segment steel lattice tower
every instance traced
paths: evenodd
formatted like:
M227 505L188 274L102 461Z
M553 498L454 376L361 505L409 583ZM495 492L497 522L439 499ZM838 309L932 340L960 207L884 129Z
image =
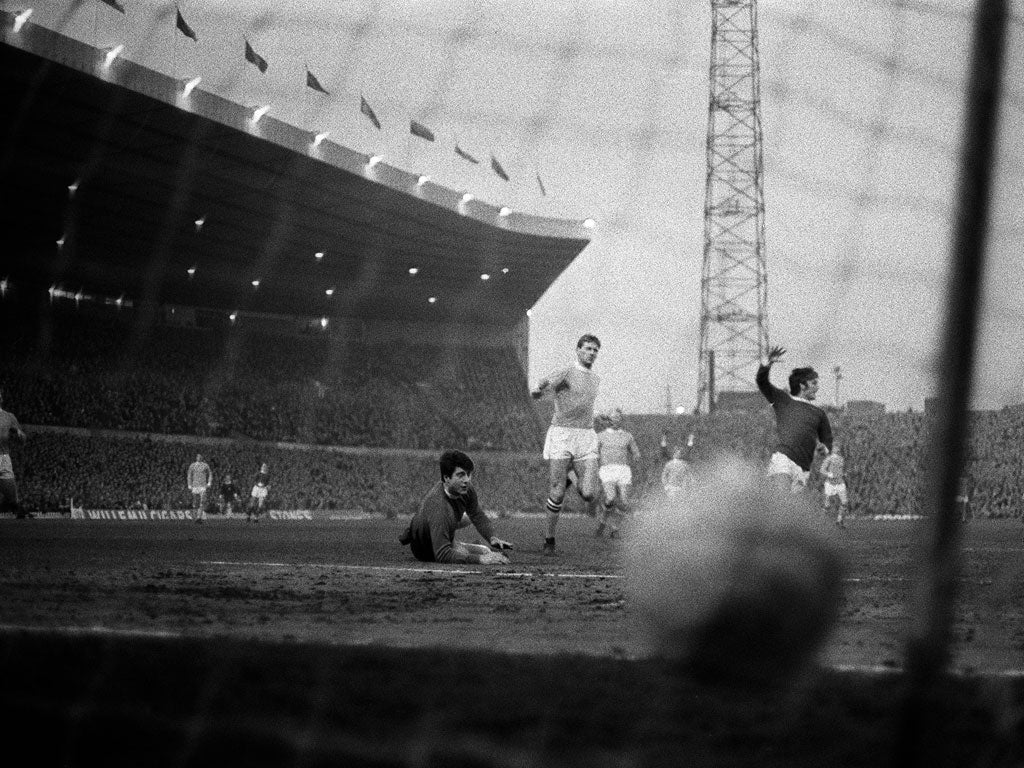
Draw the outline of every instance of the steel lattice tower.
M707 173L706 178L697 409L713 410L715 390L755 390L754 378L759 361L768 348L767 309L767 277L765 252L762 142L756 0L712 0L712 32L710 66L710 92L706 149Z

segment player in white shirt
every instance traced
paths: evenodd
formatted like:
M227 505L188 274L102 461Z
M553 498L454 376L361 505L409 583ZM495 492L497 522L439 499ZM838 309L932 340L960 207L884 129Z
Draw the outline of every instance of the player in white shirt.
M609 538L617 538L621 519L629 510L630 493L632 485L631 463L640 460L640 453L633 435L622 427L622 411L617 409L609 416L609 426L598 434L599 474L604 494L603 503L595 535L601 538L607 525L609 532Z
M841 452L840 441L836 440L833 444L831 453L825 457L819 468L819 473L825 478L823 486L823 505L826 512L830 514L834 499L838 501L838 510L835 523L838 528L845 528L844 519L848 510L848 492L845 480L845 462Z
M593 411L600 379L591 369L600 349L600 342L596 336L587 334L578 339L575 364L558 370L541 380L531 392L531 397L540 398L547 392L552 393L555 411L546 437L543 456L549 463L549 484L546 505L546 535L543 548L545 554L555 554L555 533L567 486L570 470L574 470L578 479L577 488L584 501L589 502L596 496L598 447L596 434L593 427L594 415Z
M661 483L667 498L672 499L680 497L692 482L692 469L689 462L683 458L684 451L680 446L673 450L672 458L664 465L661 475Z

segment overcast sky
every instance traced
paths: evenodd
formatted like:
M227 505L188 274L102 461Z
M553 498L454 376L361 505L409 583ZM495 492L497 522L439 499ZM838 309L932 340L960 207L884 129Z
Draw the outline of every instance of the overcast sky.
M696 390L711 10L709 0L185 0L179 6L200 39L196 43L175 32L173 3L123 0L124 17L96 0L5 3L6 10L34 6L33 20L100 47L125 42L127 58L177 77L203 76L201 87L243 104L270 103L272 116L311 130L331 130L331 139L499 205L542 215L597 220L593 241L532 310L530 380L572 359L575 339L586 331L602 337L600 408L619 406L630 412L664 411L668 404L693 409ZM790 350L784 366L812 364L822 373L822 399L834 399L833 366L844 370L839 399L878 399L893 409L919 408L933 389L933 359L943 306L973 3L950 0L760 0L759 5L770 339ZM1010 29L1006 89L976 405L989 408L1024 401L1024 340L1019 265L1024 229L1019 206L1024 188L1024 55L1024 2L1017 0ZM454 141L477 157L498 156L512 182L454 156ZM263 76L242 57L243 34L271 65ZM408 135L408 119L423 121L439 136L434 145ZM379 132L357 111L360 93L372 104L384 126ZM306 65L332 94L330 98L304 87ZM550 194L541 196L534 177L539 171Z

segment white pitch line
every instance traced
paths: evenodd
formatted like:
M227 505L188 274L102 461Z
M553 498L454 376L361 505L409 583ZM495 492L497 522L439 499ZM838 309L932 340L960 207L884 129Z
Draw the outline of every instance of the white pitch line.
M622 574L588 573L555 573L540 571L519 572L454 568L450 569L342 564L266 562L254 561L198 561L204 565L232 567L292 568L313 568L341 570L392 572L446 575L452 576L489 574L497 578L545 578L616 580L625 578ZM856 584L869 582L882 583L900 583L912 581L907 577L871 576L869 577L849 577L841 580L845 583ZM991 585L991 580L961 578L961 582Z
M341 570L428 574L455 576L468 575L490 575L496 578L548 578L592 580L619 580L625 578L622 574L588 573L556 573L540 571L517 572L494 570L423 568L412 567L314 563L294 563L247 561L198 561L204 565L209 565L230 567L295 568L313 568ZM894 584L911 582L910 577L870 576L868 577L846 577L841 582L849 584L860 584L869 582ZM960 582L991 586L992 579L974 579L960 578Z
M223 566L250 566L273 568L293 567L352 570L371 570L393 572L407 572L456 575L464 575L481 574L485 571L462 569L437 569L389 566L374 566L339 564L262 562L252 561L200 561L201 564Z
M480 575L488 573L498 578L519 578L548 577L570 579L620 579L624 577L620 574L582 573L513 572L507 571L491 571L464 569L448 569L340 564L260 562L250 561L199 561L204 565L227 566L240 566L274 568L292 567L393 572L403 572L427 574L468 575Z

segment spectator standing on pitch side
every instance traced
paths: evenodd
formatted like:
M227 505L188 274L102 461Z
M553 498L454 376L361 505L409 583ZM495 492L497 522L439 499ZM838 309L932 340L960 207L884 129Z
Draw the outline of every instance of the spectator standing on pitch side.
M226 517L232 517L235 507L239 502L241 498L241 493L237 486L234 482L231 474L227 473L220 487L221 505L222 514Z
M11 438L24 442L27 438L18 421L17 417L12 413L3 409L3 390L0 388L0 507L7 506L11 508L17 519L24 519L28 516L21 505L9 449L9 445Z
M757 386L774 410L777 428L777 441L770 459L767 473L781 490L798 493L806 488L811 468L819 443L829 452L832 446L832 431L828 417L824 410L813 403L819 386L818 374L810 367L794 368L789 377L789 392L776 388L769 382L770 367L784 356L786 350L778 346L771 348L766 362L759 366L756 376Z
M402 545L409 545L414 556L420 561L448 563L506 564L510 561L501 551L513 548L511 544L494 535L493 525L481 508L472 481L473 463L469 456L460 451L444 451L439 460L441 480L430 489L399 539ZM455 531L471 523L490 546L455 541Z
M622 411L617 409L610 414L608 426L598 434L599 474L603 492L603 502L595 537L602 537L607 526L610 538L617 538L621 519L629 510L632 475L631 463L640 461L641 455L633 435L622 427Z
M195 522L200 523L206 520L206 495L212 484L212 471L201 454L197 454L195 460L189 467L187 473L187 484L192 496L192 505L193 511L196 515Z
M591 369L601 347L598 337L586 333L577 342L575 365L557 370L541 380L530 395L536 399L542 397L546 391L552 392L554 401L554 414L546 437L543 454L549 465L549 480L546 504L546 535L543 547L544 554L555 555L555 534L571 470L575 470L578 491L585 502L591 502L596 495L598 446L596 433L593 428L594 415L593 411L600 379Z

